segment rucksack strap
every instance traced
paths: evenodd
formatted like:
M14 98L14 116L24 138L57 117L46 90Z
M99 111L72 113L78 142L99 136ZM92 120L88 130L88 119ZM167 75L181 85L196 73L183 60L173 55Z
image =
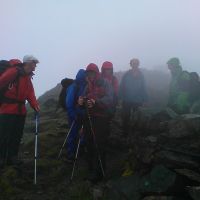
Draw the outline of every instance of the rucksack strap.
M0 102L0 104L5 104L3 103L8 104L17 104L18 106L18 112L21 113L22 112L22 108L25 104L25 101L21 101L19 100L6 97L3 97Z
M6 97L3 97L1 101L1 103L12 104L19 104L24 105L25 103L25 101L21 101L19 100Z

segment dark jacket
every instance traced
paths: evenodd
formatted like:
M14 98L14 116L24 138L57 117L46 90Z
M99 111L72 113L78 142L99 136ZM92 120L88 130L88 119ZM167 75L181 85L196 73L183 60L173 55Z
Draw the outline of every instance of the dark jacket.
M123 102L136 103L143 103L147 101L147 95L145 82L144 77L141 71L138 71L138 74L135 76L133 76L133 74L132 70L128 70L130 71L126 72L121 81L119 95Z

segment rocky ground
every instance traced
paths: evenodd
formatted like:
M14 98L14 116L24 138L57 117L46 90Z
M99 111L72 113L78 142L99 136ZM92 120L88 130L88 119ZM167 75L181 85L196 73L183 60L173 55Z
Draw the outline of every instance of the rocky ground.
M70 178L72 170L72 164L66 163L64 160L66 153L65 148L61 159L58 159L58 155L65 138L66 134L69 129L67 122L65 113L61 110L55 112L56 107L54 102L50 100L43 105L40 117L39 140L39 156L37 166L38 170L37 181L37 185L33 185L34 171L34 136L35 128L34 113L29 112L26 123L24 138L21 145L20 156L24 163L22 165L13 167L7 167L0 172L0 200L36 200L34 199L42 200L51 200L55 199L66 200L71 200L76 199L87 200L92 199L96 195L104 196L107 186L107 180L95 187L85 180L88 172L86 162L85 164L84 154L79 157L75 171L73 182L70 182ZM117 177L123 172L124 161L127 155L126 150L119 149L113 150L111 147L109 151L110 168L108 170L108 180L112 177Z
M87 169L83 154L78 160L73 182L69 182L72 169L72 165L63 161L66 152L63 150L63 157L58 161L57 156L64 140L68 127L65 115L61 110L55 112L55 107L52 100L48 100L47 105L45 103L40 118L39 151L37 185L33 185L34 167L34 126L33 113L29 114L26 125L24 138L21 147L20 156L24 162L21 166L15 167L8 167L1 172L0 183L0 199L5 200L36 200L69 200L78 199L82 200L99 199L108 200L115 199L124 200L128 199L135 200L181 200L200 199L200 154L200 116L196 115L191 115L179 116L169 109L149 108L140 109L132 118L128 139L121 136L120 119L120 113L118 113L112 124L112 132L110 138L110 144L108 149L109 155L108 154L109 165L107 173L107 179L100 184L95 186L86 181ZM117 111L120 112L120 107Z
M151 83L155 78L149 79L150 103L148 108L142 108L134 115L132 115L129 133L127 138L122 137L120 113L122 108L118 107L115 119L112 121L110 140L108 148L108 168L105 180L98 185L92 185L84 179L88 172L84 157L84 154L79 157L75 171L73 182L69 182L72 170L72 165L64 161L66 154L64 149L62 158L58 160L58 154L63 143L67 132L69 129L66 118L66 115L61 109L56 111L57 99L60 89L60 85L47 92L39 98L41 106L39 137L39 156L37 166L38 170L37 179L37 185L33 185L34 171L34 134L35 130L34 113L29 110L29 114L27 118L24 136L21 146L19 157L25 162L20 166L8 167L0 171L0 200L89 200L195 200L200 200L200 115L195 115L191 114L180 116L164 106L167 98L166 94L164 93L158 97L156 95L165 88L167 83L155 90L156 83Z

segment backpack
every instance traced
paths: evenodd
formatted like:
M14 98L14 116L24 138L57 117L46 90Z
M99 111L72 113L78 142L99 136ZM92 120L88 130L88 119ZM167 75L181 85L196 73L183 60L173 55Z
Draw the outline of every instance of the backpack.
M5 60L0 60L0 76L9 68L11 67L9 61ZM4 96L4 92L5 93L7 89L7 84L6 86L0 89L0 103L3 98Z
M0 76L9 68L17 67L18 69L22 67L24 65L21 63L11 65L9 61L5 60L0 60ZM0 90L0 102L1 104L4 98L4 95L8 88L9 84L13 83L17 83L19 79L20 75L18 73L15 79L11 81L6 85L2 88Z
M62 80L61 83L62 88L60 93L59 95L58 102L59 106L63 108L63 110L66 110L66 102L65 104L66 100L66 96L67 88L75 81L72 79L66 78Z
M4 71L10 67L11 67L9 61L5 60L0 60L0 75L2 75Z

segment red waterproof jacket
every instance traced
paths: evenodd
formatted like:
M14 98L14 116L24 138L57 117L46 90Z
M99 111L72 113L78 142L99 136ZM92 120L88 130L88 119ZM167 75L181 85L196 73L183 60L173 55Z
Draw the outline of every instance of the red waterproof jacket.
M96 78L92 81L88 79L87 80L88 83L85 90L85 96L90 99L94 99L96 101L95 105L91 110L90 108L90 113L92 116L96 116L105 117L109 116L112 111L113 101L113 91L111 86L108 81L103 79L100 75L98 68L95 64L89 64L86 70L86 72L89 71L94 71L96 74Z
M18 69L14 67L7 69L0 77L0 89L4 88L6 85L7 89L4 95L5 99L3 99L0 105L0 114L9 114L26 115L26 110L25 103L26 99L30 104L33 109L37 107L38 103L36 99L35 94L30 75L18 76Z

